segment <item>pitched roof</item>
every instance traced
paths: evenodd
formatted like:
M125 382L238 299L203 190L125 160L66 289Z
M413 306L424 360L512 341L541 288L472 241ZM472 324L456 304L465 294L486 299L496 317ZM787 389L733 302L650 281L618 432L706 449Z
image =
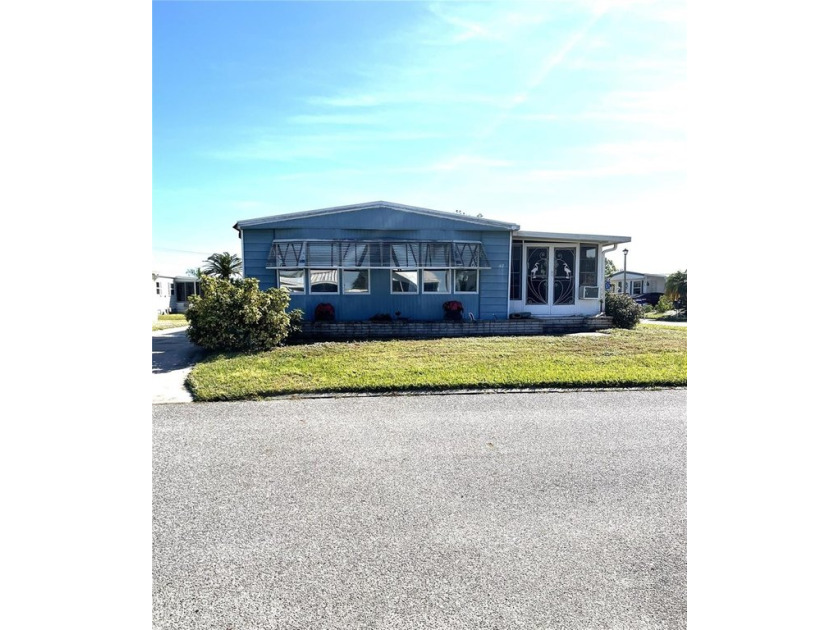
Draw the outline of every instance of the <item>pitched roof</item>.
M502 228L513 230L519 229L519 225L512 223L493 220L452 212L442 211L384 201L374 201L362 203L304 211L238 221L233 227L238 230L244 228L257 227L266 224L302 218L308 218L361 210L381 208L419 214L491 227Z

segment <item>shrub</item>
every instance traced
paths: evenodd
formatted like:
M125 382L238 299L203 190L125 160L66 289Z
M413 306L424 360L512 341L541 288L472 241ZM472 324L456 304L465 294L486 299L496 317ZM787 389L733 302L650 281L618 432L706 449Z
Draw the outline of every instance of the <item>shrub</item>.
M607 292L605 299L605 313L613 318L613 323L616 327L629 329L634 328L641 318L643 308L634 301L630 295Z
M244 351L256 351L267 350L279 345L285 340L293 326L298 325L303 315L298 311L286 312L290 299L286 288L273 288L260 292L258 281L253 278L241 280L224 280L204 275L201 280L201 295L190 296L186 318L189 323L187 333L189 340L211 351L233 350Z
M659 313L665 313L665 312L673 309L674 307L673 301L668 297L666 295L662 295L659 300L656 306L656 311Z

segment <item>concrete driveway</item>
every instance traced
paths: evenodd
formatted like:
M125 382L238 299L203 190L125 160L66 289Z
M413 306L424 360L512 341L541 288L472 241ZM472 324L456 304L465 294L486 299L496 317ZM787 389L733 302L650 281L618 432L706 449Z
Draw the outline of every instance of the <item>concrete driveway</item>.
M192 402L192 396L184 386L184 382L192 367L204 354L203 350L189 341L186 336L186 327L152 332L152 403L163 403Z
M683 629L686 625L686 390L358 397L153 406L153 626L159 629L372 628Z

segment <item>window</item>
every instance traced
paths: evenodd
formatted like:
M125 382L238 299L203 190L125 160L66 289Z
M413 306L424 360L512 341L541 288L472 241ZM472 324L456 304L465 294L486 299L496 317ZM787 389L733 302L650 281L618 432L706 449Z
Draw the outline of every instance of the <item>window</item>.
M640 280L635 280L633 281L632 282L632 295L641 295L642 293L642 281Z
M422 271L423 281L423 293L450 293L449 279L450 275L448 270L443 270L426 269Z
M189 282L175 282L176 294L176 300L179 302L187 302L189 296L197 293L201 295L200 289L195 281Z
M581 256L579 272L579 284L582 286L596 286L599 284L597 271L598 265L598 246L581 245Z
M309 269L309 293L338 293L339 288L339 273L338 269L331 269L325 270Z
M474 293L478 291L478 270L471 269L473 270L455 270L455 293Z
M522 300L522 249L523 247L521 243L514 243L512 247L511 254L510 281L510 291L509 300Z
M169 296L171 296L175 293L174 284L175 283L170 283L169 286Z
M598 266L598 247L590 245L581 245L580 250L579 279L579 297L583 299L596 299L599 297Z
M418 270L391 270L391 293L418 293Z
M156 291L157 295L161 295L161 289L160 282L156 282Z
M281 270L277 270L277 275L278 287L286 287L290 293L301 293L305 292L304 276L305 274L303 269L285 269Z
M365 269L348 269L342 271L342 292L345 294L370 294L369 270Z

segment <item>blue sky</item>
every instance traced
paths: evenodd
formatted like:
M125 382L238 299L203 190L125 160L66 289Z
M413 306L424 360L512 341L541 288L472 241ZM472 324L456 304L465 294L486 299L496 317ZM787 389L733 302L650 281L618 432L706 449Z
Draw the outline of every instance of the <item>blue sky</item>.
M157 271L181 273L215 251L240 251L233 224L240 219L381 199L442 210L456 210L519 223L523 229L630 235L628 269L665 273L688 267L685 245L676 237L686 204L686 31L684 2L627 1L595 2L153 2L153 255Z

